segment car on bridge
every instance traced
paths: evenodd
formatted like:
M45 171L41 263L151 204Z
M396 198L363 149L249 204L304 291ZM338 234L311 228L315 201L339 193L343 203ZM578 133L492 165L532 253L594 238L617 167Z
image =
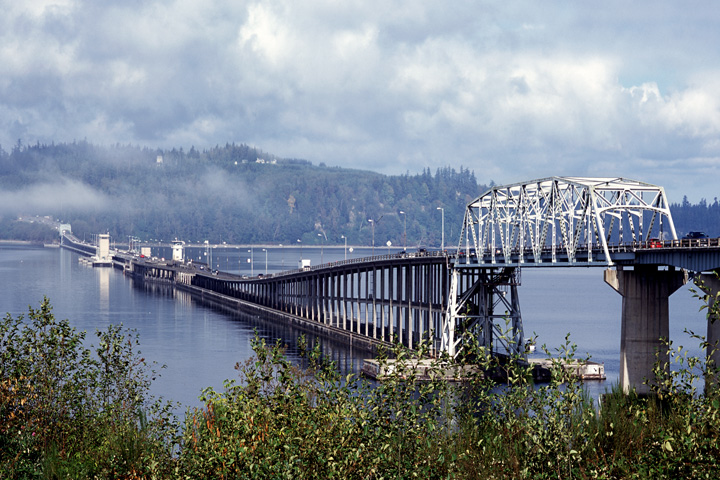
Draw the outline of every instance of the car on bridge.
M708 238L709 238L705 232L697 231L689 231L683 238L683 240L690 240L690 246L708 246Z

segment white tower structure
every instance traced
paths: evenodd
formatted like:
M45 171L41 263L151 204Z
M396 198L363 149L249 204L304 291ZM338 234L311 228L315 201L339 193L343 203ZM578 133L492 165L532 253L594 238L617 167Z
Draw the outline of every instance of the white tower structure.
M97 250L98 260L105 261L109 260L109 252L110 238L109 234L98 234L98 248Z
M174 261L178 261L182 262L184 259L184 241L174 240L172 243L172 258Z

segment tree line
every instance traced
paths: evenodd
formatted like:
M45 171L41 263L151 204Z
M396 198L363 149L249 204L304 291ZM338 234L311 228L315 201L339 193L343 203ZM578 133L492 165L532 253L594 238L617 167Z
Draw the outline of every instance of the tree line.
M50 215L72 225L73 231L80 237L106 231L119 242L131 235L147 240L167 241L176 238L192 242L237 243L332 244L344 243L360 245L385 245L388 240L395 246L406 245L410 248L440 246L444 215L446 245L456 241L466 205L494 184L490 179L479 183L474 171L464 168L439 167L434 172L427 168L417 174L387 175L361 170L315 165L304 159L284 159L245 144L229 143L202 150L191 148L154 149L131 145L100 146L84 141L61 143L24 145L20 141L8 152L0 147L0 184L6 196L19 199L13 209L5 204L0 221L0 237L46 241L54 235L47 229L19 225L12 221L17 215ZM720 236L720 206L717 199L691 204L686 199L671 206L676 228L680 237L690 231L703 231L712 236ZM47 190L53 197L34 207L22 203L23 194L34 187L36 196Z
M393 245L440 246L442 217L444 213L448 239L460 225L465 205L485 189L469 169L444 167L419 173L392 176L366 171L317 165L302 159L283 159L243 144L228 144L200 151L194 148L165 150L118 144L105 147L83 141L59 144L16 145L10 153L0 150L0 185L7 191L21 192L26 188L63 181L72 186L88 186L95 194L92 204L79 205L59 198L43 211L19 211L14 213L50 215L72 225L74 232L80 236L106 231L119 240L131 234L146 240L168 240L176 238L194 242L208 240L212 243L269 243L340 244L344 235L350 244L370 245L373 239L380 246L391 240ZM74 192L66 191L69 199Z

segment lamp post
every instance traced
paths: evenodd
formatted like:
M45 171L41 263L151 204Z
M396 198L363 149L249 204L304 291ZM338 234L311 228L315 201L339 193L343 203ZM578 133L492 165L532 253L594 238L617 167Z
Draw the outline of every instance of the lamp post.
M300 261L302 262L303 257L302 252L302 243L300 239L297 239L297 241L300 245Z
M212 270L212 257L210 252L211 252L208 239L204 241L205 249L205 260L211 272Z
M251 253L250 261L251 265L251 276L254 276L254 249L252 246L251 249L247 251L250 253Z
M372 255L374 256L375 241L374 238L375 227L375 223L373 219L369 219L370 224L371 222L372 230Z
M284 272L284 245L282 244L280 244L281 250L281 261L282 269Z
M262 249L265 253L265 275L267 275L268 271L268 253L267 249L264 248Z
M403 249L406 250L406 212L402 211L400 211L399 214L403 215L404 221L404 226L403 245Z
M441 239L442 237L441 244L441 251L444 251L444 208L442 207L437 207L437 210L441 210L442 222L442 228Z
M324 264L324 246L323 235L319 233L317 234L320 238L321 236L321 264Z
M347 259L347 237L343 235L340 237L343 238L345 243L344 244L344 256L345 262Z

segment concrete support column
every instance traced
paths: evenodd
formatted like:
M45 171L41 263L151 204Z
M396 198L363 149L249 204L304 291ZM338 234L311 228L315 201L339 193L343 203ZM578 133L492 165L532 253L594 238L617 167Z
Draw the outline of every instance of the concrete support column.
M660 352L660 361L667 361L667 349L661 341L669 338L669 296L688 281L686 271L666 270L660 272L655 264L647 266L636 266L634 270L607 269L604 274L605 282L622 295L620 366L620 384L624 391L628 392L633 389L640 394L647 394L651 392L650 386L642 384L645 379L653 379L653 367L656 361L656 352Z
M720 304L715 305L720 299L720 279L717 273L711 274L701 274L695 277L695 283L704 293L708 295L707 316L707 332L706 339L708 344L707 349L707 369L720 367ZM712 375L712 378L706 378L706 382L712 383L717 385L719 379Z

